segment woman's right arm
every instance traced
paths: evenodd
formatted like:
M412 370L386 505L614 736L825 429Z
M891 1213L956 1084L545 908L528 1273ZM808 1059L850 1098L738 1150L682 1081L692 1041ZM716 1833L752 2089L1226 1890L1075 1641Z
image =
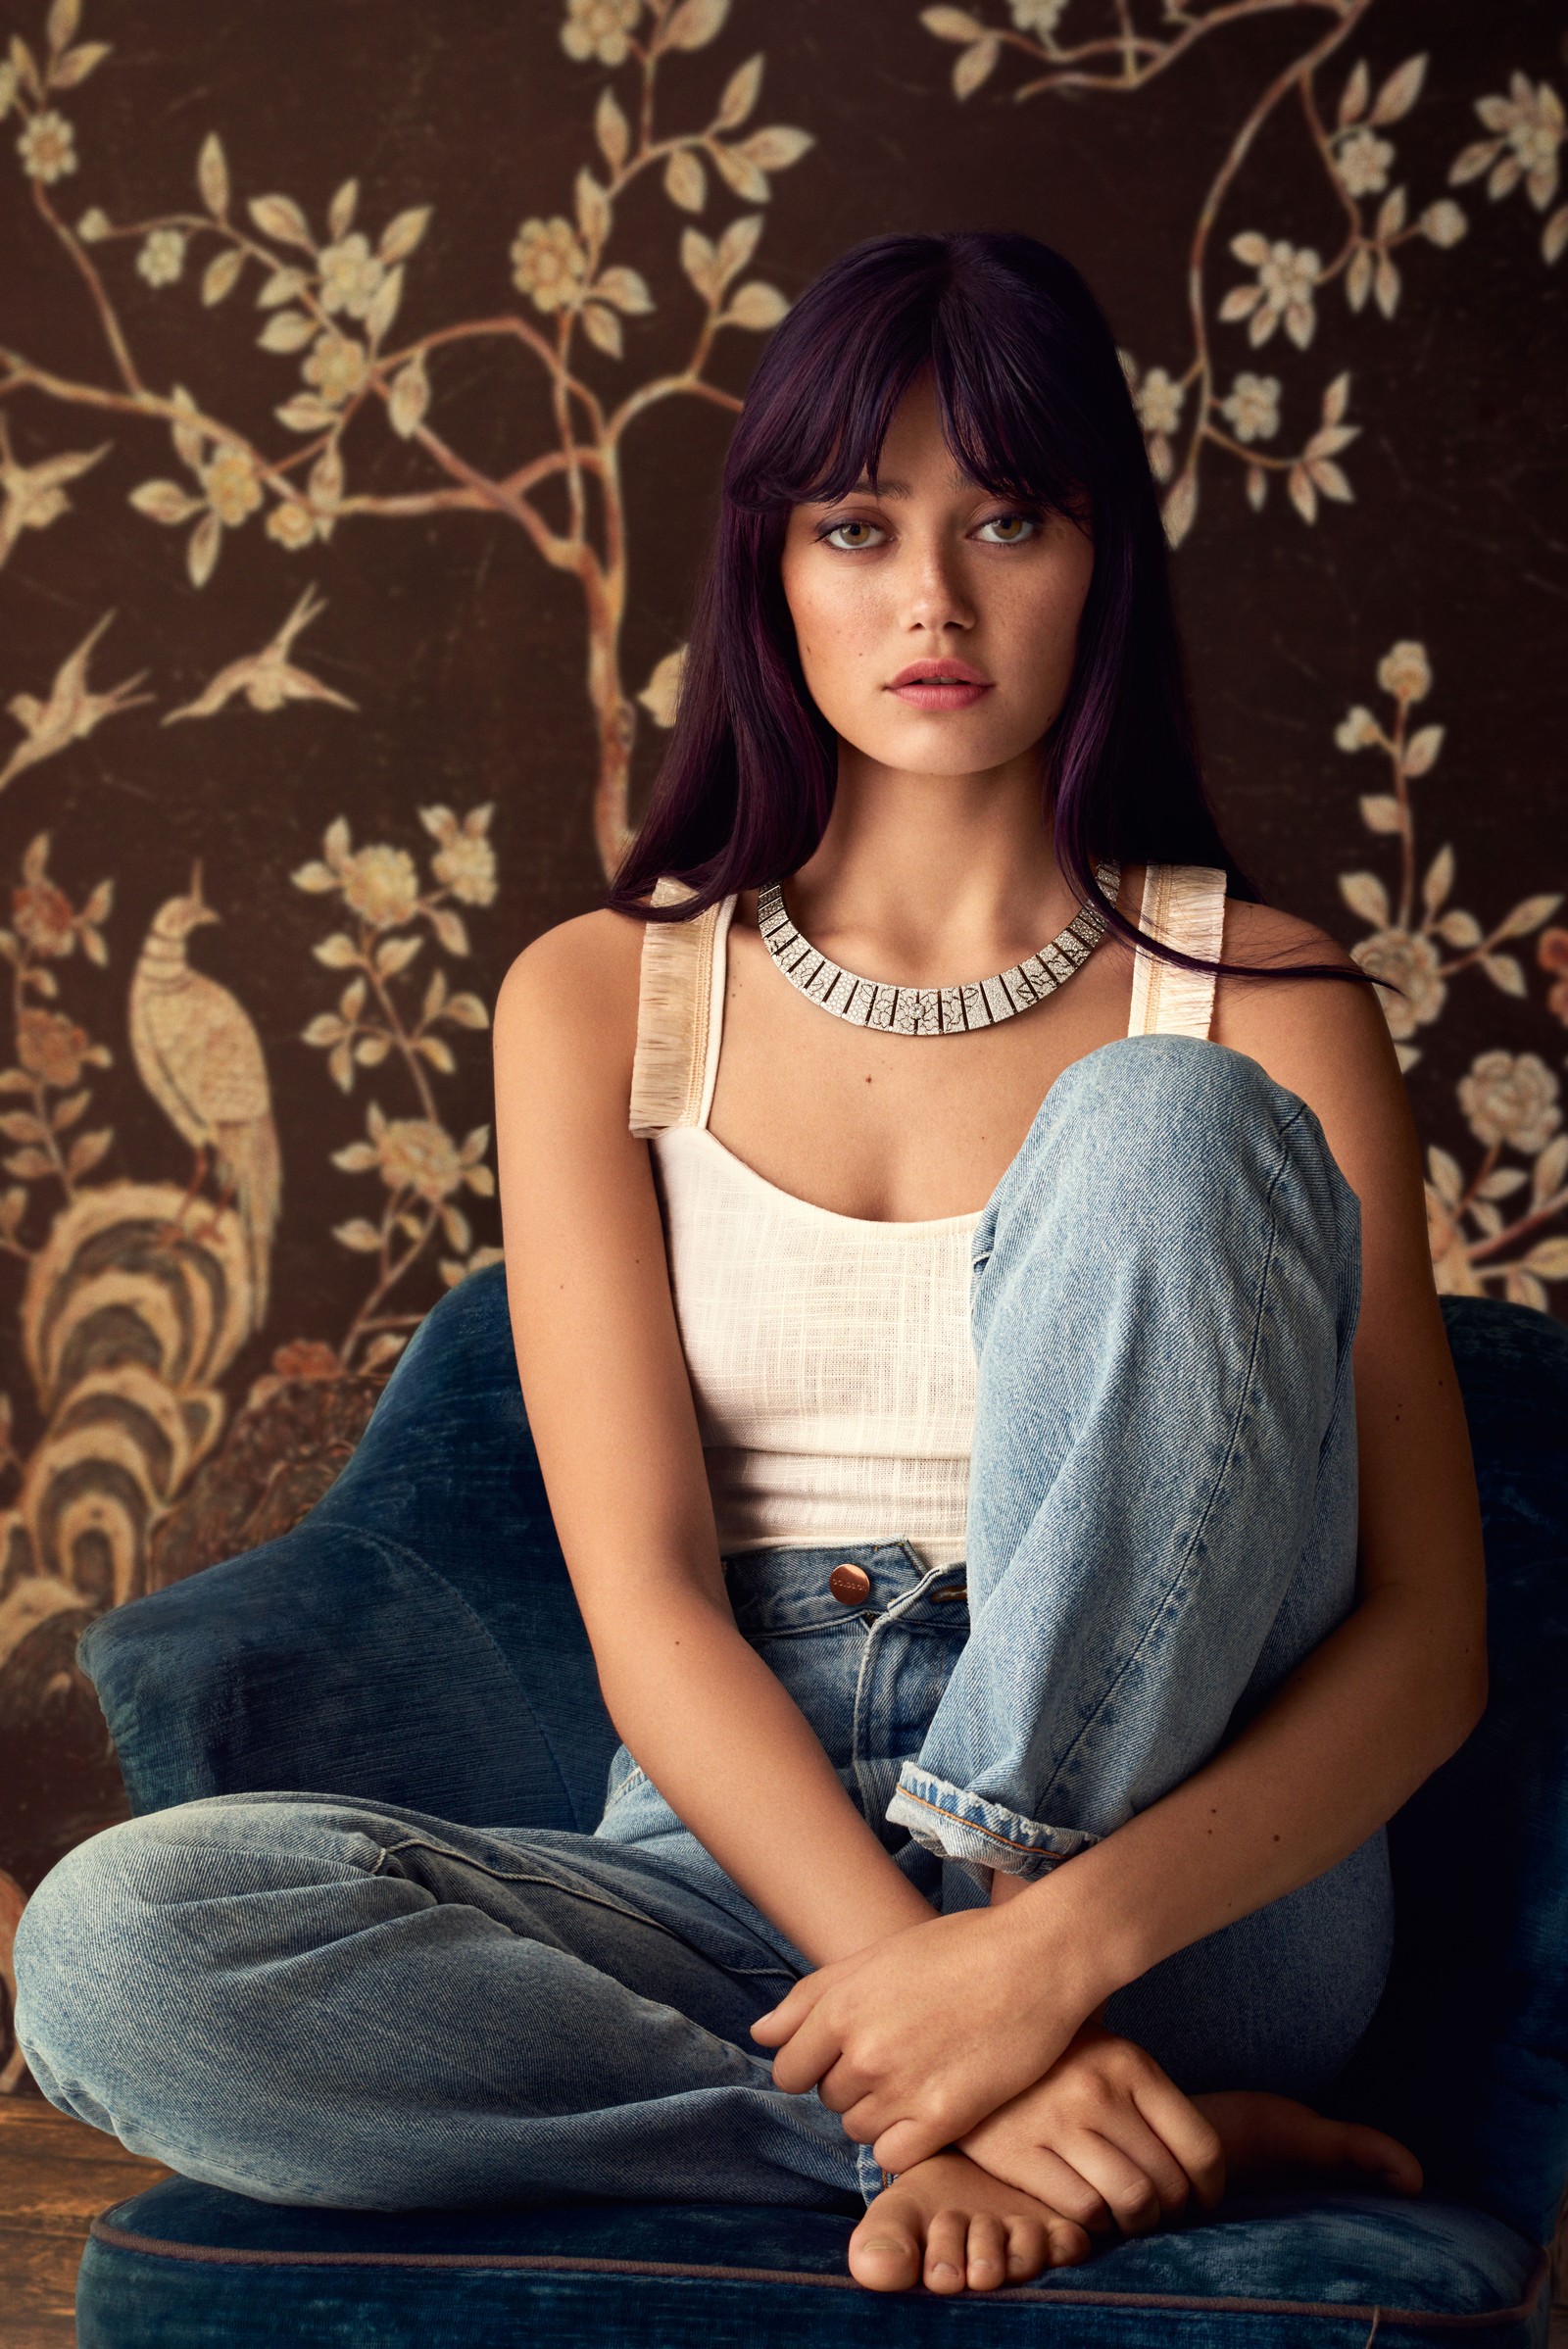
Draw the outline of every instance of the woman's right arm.
M550 1506L613 1726L656 1787L744 1892L817 1966L933 1916L845 1792L818 1738L780 1682L738 1631L726 1593L693 1396L678 1335L649 1145L628 1132L642 923L603 908L547 930L514 960L501 988L494 1024L498 1155L509 1303L524 1402Z

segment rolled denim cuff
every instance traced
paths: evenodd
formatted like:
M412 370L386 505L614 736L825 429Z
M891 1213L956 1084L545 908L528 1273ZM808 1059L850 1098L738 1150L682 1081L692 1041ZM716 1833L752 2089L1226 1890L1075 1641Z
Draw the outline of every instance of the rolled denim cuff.
M1035 1879L1102 1839L1093 1833L1050 1826L965 1790L906 1761L901 1767L898 1784L884 1814L889 1823L906 1828L914 1841L959 1867L985 1892L994 1871Z
M886 2172L877 2161L869 2144L857 2144L858 2181L867 2208L885 2188L893 2182L897 2174Z

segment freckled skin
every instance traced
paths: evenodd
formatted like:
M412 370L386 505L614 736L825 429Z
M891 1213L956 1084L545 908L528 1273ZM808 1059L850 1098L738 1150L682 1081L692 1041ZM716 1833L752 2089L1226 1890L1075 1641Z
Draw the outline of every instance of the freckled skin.
M808 691L841 739L841 769L974 777L1030 759L1065 700L1075 655L1078 624L1093 573L1094 544L1087 524L990 494L960 473L941 435L938 408L928 382L918 380L901 406L883 447L878 497L866 485L834 502L793 508L781 559L781 575ZM926 711L887 692L888 683L911 659L956 654L991 681L991 690L966 710ZM913 495L893 495L893 483L906 483Z

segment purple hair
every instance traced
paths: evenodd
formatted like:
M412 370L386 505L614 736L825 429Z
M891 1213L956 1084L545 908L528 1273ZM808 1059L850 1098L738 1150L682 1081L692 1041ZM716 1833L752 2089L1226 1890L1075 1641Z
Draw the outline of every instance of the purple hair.
M1063 514L1090 500L1095 558L1066 699L1042 747L1042 806L1062 870L1119 934L1182 968L1241 972L1253 966L1202 960L1161 946L1105 900L1095 876L1100 858L1223 866L1230 895L1257 903L1261 893L1225 846L1202 783L1169 582L1167 542L1139 421L1110 329L1083 278L1058 253L1024 232L967 232L872 236L834 261L801 295L769 339L753 373L723 465L721 517L695 606L673 729L645 815L600 904L640 918L684 920L734 892L787 877L816 850L834 803L838 739L806 688L779 564L791 507L842 497L863 474L872 482L893 414L920 368L930 367L945 439L958 464L987 492ZM641 902L663 873L685 880L695 897L657 912ZM1317 962L1255 974L1368 979L1362 970Z

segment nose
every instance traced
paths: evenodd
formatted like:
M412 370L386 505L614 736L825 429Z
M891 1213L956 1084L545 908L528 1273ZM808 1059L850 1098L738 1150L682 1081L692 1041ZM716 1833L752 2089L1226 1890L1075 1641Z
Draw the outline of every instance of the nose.
M976 614L964 578L959 548L942 533L917 540L910 539L902 621L907 630L925 630L936 636L948 629L972 628Z

